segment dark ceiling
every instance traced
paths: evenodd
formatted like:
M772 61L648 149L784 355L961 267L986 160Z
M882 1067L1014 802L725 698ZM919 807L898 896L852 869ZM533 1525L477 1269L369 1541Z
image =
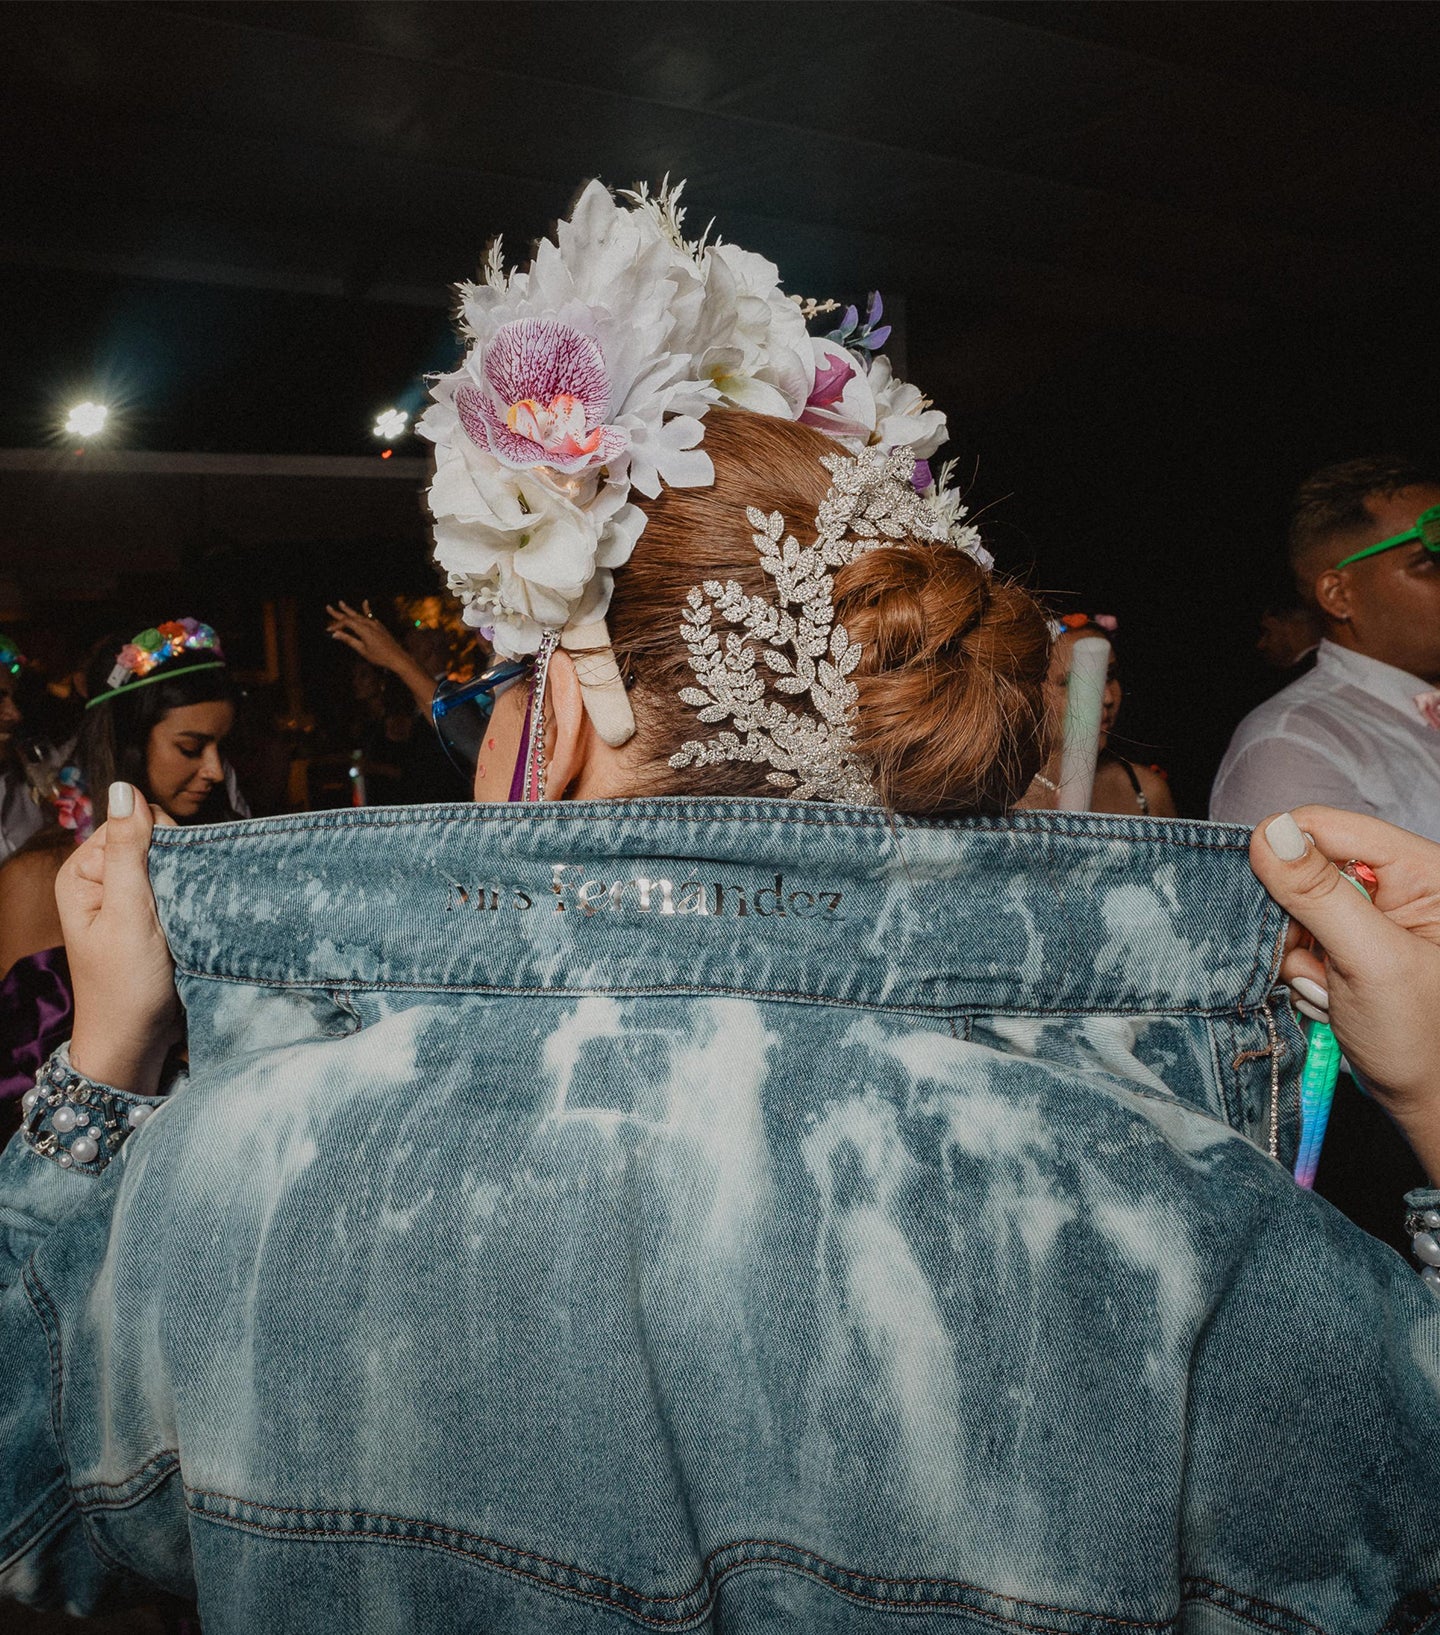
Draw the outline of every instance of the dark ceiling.
M564 208L582 178L687 177L692 222L775 257L793 291L854 296L878 286L902 306L909 371L951 414L956 446L1017 565L1147 623L1132 648L1154 694L1180 629L1242 621L1270 583L1284 494L1311 463L1381 444L1434 451L1440 419L1429 398L1440 120L1430 88L1440 17L1430 4L954 3L50 4L0 6L0 130L9 203L0 237L0 288L7 298L0 446L44 443L67 393L107 393L124 404L123 435L139 448L365 453L372 414L392 400L419 403L419 376L451 358L444 286L473 272L484 240L499 230L518 250ZM1133 715L1183 761L1153 706ZM1202 675L1193 658L1173 681L1192 690Z
M774 255L792 287L819 294L877 285L907 298L918 357L945 374L955 409L983 408L1023 387L1100 331L1182 340L1231 336L1268 321L1334 322L1357 304L1423 297L1432 283L1432 181L1440 169L1440 131L1423 80L1440 33L1432 7L1388 4L495 4L52 4L0 7L0 126L12 192L0 254L9 268L43 270L50 314L85 333L96 294L123 327L115 279L164 281L182 324L206 305L173 293L175 283L248 294L212 298L219 347L272 354L261 326L246 336L243 313L283 314L255 292L333 300L316 335L285 335L287 348L342 355L378 328L360 304L438 308L494 231L523 246L566 204L582 178L688 177L693 219L715 216L724 235ZM274 379L264 384L274 447L291 447L297 432ZM318 436L344 437L333 402ZM172 366L212 367L187 344ZM420 370L427 357L395 357L388 366ZM123 373L123 335L105 362ZM41 324L40 345L59 343L55 324Z

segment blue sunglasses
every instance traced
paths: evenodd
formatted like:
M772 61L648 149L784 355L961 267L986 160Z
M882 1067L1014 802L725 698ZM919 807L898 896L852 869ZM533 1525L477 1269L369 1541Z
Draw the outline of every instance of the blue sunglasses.
M488 724L498 697L513 684L529 676L534 666L534 659L496 661L476 678L466 682L442 681L437 688L431 707L432 722L440 742L453 765L467 778L473 778Z

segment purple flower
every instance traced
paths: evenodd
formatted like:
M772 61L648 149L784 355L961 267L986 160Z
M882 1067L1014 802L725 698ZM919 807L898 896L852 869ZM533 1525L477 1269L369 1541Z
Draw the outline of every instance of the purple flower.
M861 325L857 307L853 305L847 307L838 326L823 337L863 355L867 360L885 344L893 330L891 325L876 326L883 313L883 303L879 291L870 294L865 323Z

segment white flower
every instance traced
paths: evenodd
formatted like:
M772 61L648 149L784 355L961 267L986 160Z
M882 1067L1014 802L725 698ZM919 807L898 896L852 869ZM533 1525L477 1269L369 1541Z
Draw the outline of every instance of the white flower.
M814 364L814 384L807 404L800 417L801 421L836 439L855 453L870 444L876 427L876 405L863 362L843 346L827 339L811 339Z
M704 297L704 281L693 260L665 236L654 213L621 209L601 184L593 182L526 271L505 275L493 256L482 284L463 287L462 326L473 342L462 366L433 384L433 403L416 427L436 445L436 474L430 491L437 559L467 604L467 619L493 628L496 649L511 654L536 650L542 631L601 616L609 603L613 569L628 558L645 523L644 512L628 502L631 488L652 498L665 486L704 486L715 480L699 419L720 394L694 370L689 350L674 343L677 328L694 328Z
M557 225L555 242L542 241L528 270L511 274L506 283L463 287L462 327L474 340L465 368L476 391L475 408L486 395L507 431L536 405L553 420L557 414L555 385L573 374L578 389L564 394L584 401L585 419L582 441L598 430L602 441L589 453L619 480L628 476L644 494L657 495L661 487L706 485L714 480L709 457L690 452L699 439L661 435L669 416L700 417L719 394L693 372L689 349L676 344L679 331L692 326L704 300L704 284L693 262L660 231L652 214L620 207L598 181L584 190L569 221ZM547 463L572 469L578 454L565 454L557 445L545 450ZM570 414L569 405L558 405L559 418ZM501 353L498 367L489 352Z
M888 451L904 447L918 459L926 459L940 447L948 434L945 414L933 408L917 387L896 377L889 360L882 355L872 359L868 376L868 384L875 403L876 419L871 441Z
M463 434L442 439L445 419L459 423L451 405L437 402L425 415L427 435L437 436L436 472L428 497L435 524L436 557L447 574L448 583L465 604L465 621L490 631L496 649L511 656L536 651L543 630L603 616L609 604L614 569L628 559L645 524L644 512L628 502L626 485L600 481L593 472L570 476L540 467L519 471L475 448Z
M856 452L865 447L881 447L887 452L904 447L918 459L925 459L941 445L947 435L945 414L932 408L917 388L895 376L889 360L877 355L866 364L863 358L833 340L812 340L815 362L814 387L800 419Z
M800 308L780 291L778 267L763 257L730 244L711 245L703 254L704 302L696 329L684 339L697 357L697 373L713 385L722 401L739 408L792 420L799 418L813 387L814 369L810 338Z

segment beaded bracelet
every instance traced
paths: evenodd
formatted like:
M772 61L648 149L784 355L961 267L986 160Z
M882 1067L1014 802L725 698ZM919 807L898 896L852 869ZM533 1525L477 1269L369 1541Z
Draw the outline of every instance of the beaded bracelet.
M1433 1290L1440 1294L1440 1209L1431 1207L1409 1212L1406 1217L1406 1229L1412 1236L1412 1251L1417 1259L1422 1262L1422 1279Z
M56 1048L39 1072L35 1087L25 1092L22 1101L24 1141L36 1152L65 1168L97 1176L119 1152L126 1139L150 1117L163 1098L137 1095L90 1080L70 1065L67 1042Z

